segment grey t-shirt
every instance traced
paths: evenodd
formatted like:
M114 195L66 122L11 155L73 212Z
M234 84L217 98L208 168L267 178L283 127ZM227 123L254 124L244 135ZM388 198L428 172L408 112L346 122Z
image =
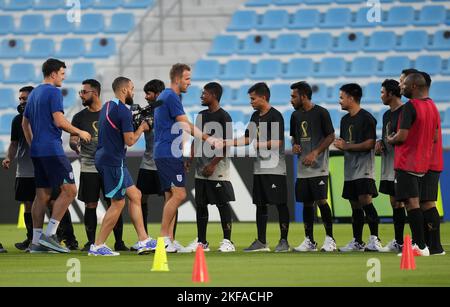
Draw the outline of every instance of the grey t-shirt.
M232 139L232 125L226 123L232 123L231 116L224 110L221 108L212 114L209 110L204 110L200 112L196 119L196 126L203 131L203 133L213 136L220 139ZM201 147L205 142L194 142L194 150L196 166L195 178L216 181L230 181L230 159L225 156L217 165L215 172L209 177L202 176L202 171L214 158L213 156L209 157L206 157L204 152Z
M394 146L387 143L386 137L397 131L398 120L400 115L402 111L402 106L392 112L388 109L383 115L383 124L382 137L383 151L381 155L381 180L394 181L395 177L394 162Z
M16 156L17 162L16 177L23 178L30 178L34 177L34 169L32 161L30 155L30 149L25 137L23 130L21 125L23 116L20 114L13 118L11 126L11 141L15 141L18 142L18 147Z
M353 116L349 114L345 115L341 120L340 129L340 137L350 144L358 144L370 139L376 140L376 120L368 111L361 109L358 113ZM345 151L344 156L344 165L345 181L349 181L366 178L375 179L374 173L375 159L374 149L367 151Z
M92 138L90 143L81 142L80 161L81 159L81 172L93 173L97 173L97 170L95 166L95 153L97 149L98 141L98 123L100 111L96 112L91 112L87 108L75 114L72 120L72 125L82 130L86 131L90 133Z
M146 147L140 166L141 169L152 170L157 170L157 168L155 162L153 158L154 136L154 134L153 130L149 130L144 132L145 142Z
M301 146L302 150L301 154L298 157L297 178L309 178L323 176L327 176L329 173L329 150L328 148L317 157L317 162L310 166L306 166L302 164L302 160L310 153L319 146L323 139L334 132L334 130L329 113L326 109L315 104L312 109L306 112L302 110L298 110L292 113L290 123L290 134L296 144Z
M279 111L272 107L267 113L260 117L259 111L254 112L251 117L249 125L246 130L245 135L250 138L250 142L254 141L265 142L273 140L281 140L282 144L279 148L271 149L258 149L256 158L254 164L254 175L261 175L265 174L276 175L286 175L285 151L284 146L284 120L282 115Z

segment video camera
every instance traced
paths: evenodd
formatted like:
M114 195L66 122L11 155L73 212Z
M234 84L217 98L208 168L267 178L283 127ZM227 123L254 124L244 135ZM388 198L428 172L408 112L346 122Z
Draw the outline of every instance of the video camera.
M157 100L157 101L150 103L146 106L142 107L138 104L133 104L130 109L132 113L132 117L134 129L136 131L143 121L146 121L149 126L152 130L154 122L154 111L155 109L163 104L163 100Z

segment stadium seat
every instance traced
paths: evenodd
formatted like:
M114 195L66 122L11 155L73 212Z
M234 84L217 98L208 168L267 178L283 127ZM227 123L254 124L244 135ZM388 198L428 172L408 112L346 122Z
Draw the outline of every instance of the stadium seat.
M15 108L17 107L17 103L15 97L14 92L12 89L8 88L0 88L0 109Z
M251 86L250 84L245 84L240 86L237 92L237 96L235 101L234 102L235 105L249 105L250 101L249 94L248 96L248 91Z
M192 79L196 81L199 80L199 81L208 80L212 80L216 79L219 75L220 71L220 65L218 61L214 60L201 60L197 61L193 70L193 72Z
M396 46L395 50L400 51L405 51L409 52L414 51L420 51L426 47L428 42L428 35L426 31L420 31L414 30L416 31L408 31L404 33L401 39L401 42L399 46Z
M95 0L80 0L81 8L82 9L92 8L93 6L93 4Z
M337 104L339 101L340 87L345 83L339 82L330 88L330 92L328 94L324 99L324 102L330 104Z
M82 14L81 19L81 23L76 27L74 32L77 34L95 34L101 32L103 32L104 28L104 18L102 14L98 14L93 13L89 14Z
M447 149L450 148L450 134L443 134L443 147Z
M0 83L3 82L4 78L5 78L4 69L2 64L0 64Z
M284 120L285 131L290 131L290 124L291 116L294 110L290 109L283 112L282 111L282 115ZM288 144L292 144L290 142L285 144L285 145L287 149Z
M90 51L86 54L85 55L86 58L107 58L115 54L116 48L115 40L112 38L95 38L92 42Z
M356 12L356 16L355 21L350 25L353 27L358 28L362 28L375 27L375 26L380 23L374 21L372 22L368 20L367 15L370 9L372 8L362 7ZM373 14L372 10L371 12L370 10L370 14ZM375 17L374 14L373 17ZM381 19L381 14L380 17Z
M446 10L444 6L440 5L434 5L432 6L424 6L420 11L419 19L413 22L415 26L436 26L444 23L445 22L446 14Z
M33 4L33 9L38 10L53 10L65 8L66 4L66 1L64 0L35 0Z
M238 50L239 42L239 40L237 36L231 35L219 35L214 38L213 43L211 49L208 53L208 55L213 56L226 56L230 55L234 53Z
M256 68L255 73L251 75L251 79L258 80L272 80L277 78L281 75L282 71L282 62L276 59L265 59L260 61L256 64Z
M292 23L288 24L288 28L293 30L298 29L310 29L314 28L319 24L320 18L320 14L318 10L312 9L303 9L296 11L293 18L294 18Z
M16 29L15 33L18 34L27 35L31 35L40 33L44 32L45 28L45 24L43 15L31 14L29 15L23 15L21 18L20 24L18 29Z
M383 77L395 77L399 76L402 70L411 67L411 63L408 57L404 56L393 56L391 57L387 57L383 62L383 66L382 71L378 72L378 76Z
M272 4L279 6L294 6L299 5L303 3L303 0L272 0Z
M10 113L6 113L8 114L3 114L0 118L0 134L10 134L11 129L11 125L12 121L16 115L17 114Z
M23 40L19 39L5 39L1 41L0 50L0 58L7 59L5 58L12 59L18 58L22 56L24 51L24 44Z
M0 15L0 35L6 35L14 32L15 30L14 21L13 16L9 15Z
M245 6L250 7L256 7L267 6L271 4L272 0L249 0L245 2Z
M224 72L222 76L220 76L220 79L225 80L242 80L248 78L250 74L251 70L251 63L247 60L232 60L227 63L226 63Z
M62 88L63 102L64 110L67 110L73 107L78 98L77 91L73 88L64 88L63 90Z
M364 104L375 104L380 103L381 99L381 83L377 82L373 83L370 83L363 88L363 94L361 102Z
M294 79L307 78L311 76L313 72L314 64L312 60L308 58L295 58L290 60L287 66L287 68L286 73L282 74L282 78L285 79Z
M123 7L129 9L143 9L152 7L154 4L154 0L124 0L122 4Z
M50 21L50 25L43 31L47 34L66 34L70 33L74 31L74 23L68 21L66 14L56 14L51 16Z
M449 76L450 74L450 59L447 59L447 65L443 65L441 69L441 74L446 75L444 76Z
M247 55L259 55L268 52L270 45L270 38L266 35L248 35L244 41L244 44L242 49L238 50L238 54Z
M11 65L9 74L8 78L6 78L4 82L9 84L12 83L22 84L25 83L34 82L36 77L35 68L33 64L25 63L15 63Z
M222 88L223 90L222 95L220 101L221 105L230 105L232 104L234 99L233 95L233 91L234 91L231 87L227 85L223 85Z
M122 3L122 0L97 0L93 2L93 8L98 9L115 9L119 8Z
M201 106L201 94L202 90L197 86L190 86L187 92L183 94L182 95L182 101L183 105L188 106Z
M256 29L261 30L280 30L286 27L288 23L289 19L289 16L287 11L283 10L267 10L262 16L262 23L257 25Z
M34 39L31 43L30 49L28 53L25 53L24 57L27 58L39 59L48 58L54 56L55 50L54 41L51 39Z
M350 69L346 74L347 77L369 77L374 76L377 74L378 68L378 60L374 57L356 57L358 58L354 58L351 62Z
M257 15L255 11L250 11L246 10L248 11L238 11L234 13L231 19L231 21L227 29L229 31L248 31L256 27L257 21Z
M319 83L313 83L312 85L311 83L312 93L312 101L313 99L314 103L321 104L325 102L328 97L328 92L327 87L325 84Z
M313 76L319 78L336 78L341 76L345 74L346 68L346 61L342 58L323 58L319 63L319 68L317 72L314 72Z
M336 129L340 127L340 123L342 116L341 112L337 109L328 109L333 126Z
M270 87L271 95L270 99L270 103L274 105L289 105L291 92L290 85L288 84L275 84Z
M420 56L416 59L414 67L418 70L421 71L425 71L431 75L436 75L441 73L442 61L442 60L440 56L434 56L422 55L424 56Z
M234 110L227 111L231 117L233 122L237 123L238 122L244 123L244 115L242 111Z
M96 77L96 73L94 63L86 62L88 63L74 63L70 70L69 71L69 76L66 80L67 83L79 83L86 79L95 79Z
M444 111L444 115L441 121L442 125L442 128L448 128L446 129L450 128L450 108L448 108Z
M358 33L343 33L339 36L337 46L333 48L334 53L335 52L344 53L356 52L361 51L364 45L364 41L365 37L364 36L361 32L356 32Z
M441 30L436 32L433 37L433 43L427 48L430 50L450 50L450 31L445 31Z
M304 0L304 3L310 5L320 5L331 4L335 1L333 0Z
M378 32L373 32L369 39L369 43L364 49L364 51L371 52L382 52L389 51L393 50L396 44L396 36L394 32L386 31L382 31Z
M15 1L10 1L5 3L4 9L8 11L24 11L32 8L33 0L13 0Z
M116 34L123 33L127 33L131 31L134 27L135 26L135 22L134 15L131 13L117 13L112 16L110 24L106 29L105 32L108 33L112 33Z
M347 8L332 8L327 10L325 14L324 21L321 25L321 28L344 28L350 23L351 17L351 11Z
M336 3L341 4L358 4L363 2L365 0L336 0Z
M413 23L414 17L414 10L412 7L406 6L400 6L398 7L393 7L389 10L387 20L383 22L382 21L382 26L388 27L392 27L407 26Z
M327 33L314 33L309 35L307 39L306 45L304 49L300 52L307 53L325 53L331 49L333 41L331 34Z
M83 39L79 38L66 38L61 42L61 46L59 51L58 51L56 55L60 58L76 58L84 56L85 52L85 43Z
M301 42L301 38L299 35L295 34L281 34L276 38L274 48L269 50L270 55L271 54L293 54L297 52L300 48Z
M450 86L450 82L448 81L436 81L432 83L430 91L430 97L436 102L442 102L449 103L450 101L450 92L449 90Z

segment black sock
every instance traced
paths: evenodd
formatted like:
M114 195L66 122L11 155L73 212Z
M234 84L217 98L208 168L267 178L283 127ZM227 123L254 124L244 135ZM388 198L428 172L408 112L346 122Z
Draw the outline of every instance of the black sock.
M279 217L280 237L282 239L287 240L289 228L289 211L287 205L288 204L278 204L277 206Z
M176 212L174 225L173 228L173 237L175 240L177 227L178 219L178 209Z
M305 233L305 237L309 238L314 244L314 238L313 232L314 222L314 206L304 206L303 209L303 218Z
M261 243L266 244L266 232L268 216L268 210L267 205L260 205L262 206L257 206L256 215L257 230L258 234L258 239Z
M319 211L320 209L322 219L326 233L326 235L332 238L333 238L333 227L332 214L330 206L326 203L322 205L319 205Z
M141 206L142 206L142 210L143 220L144 228L147 234L148 234L147 221L148 212L148 208L147 203L142 203Z
M363 208L364 212L365 212L371 235L374 236L378 237L380 235L378 234L379 218L376 209L373 204L373 203L368 204L370 205L365 205Z
M123 240L123 219L122 214L120 214L115 226L114 226L113 230L116 244L117 243L121 243Z
M27 231L27 240L31 241L33 236L33 229L32 216L31 212L25 212L24 215L24 219Z
M393 219L395 235L395 239L398 244L403 245L404 225L405 227L406 219L406 213L405 208L401 207L403 208L394 208L393 211Z
M204 243L205 244L207 242L206 239L207 226L209 217L209 212L207 206L208 205L199 205L201 206L197 206L196 210L197 222L198 242Z
M97 219L96 208L85 208L85 212L84 221L85 229L88 241L88 243L93 244L95 241L97 223Z
M70 242L75 242L76 240L75 236L72 222L70 212L71 211L67 210L62 219L59 226L61 233L60 231L60 236L57 236L61 239Z
M440 217L437 209L438 208L434 207L430 209L423 212L424 220L425 227L427 231L429 239L429 243L427 243L431 250L436 251L441 251L442 247L440 239Z
M408 211L408 219L410 226L412 234L412 241L416 244L417 244L420 249L424 249L426 245L425 243L424 236L424 221L423 214L420 208L419 208Z
M217 205L220 214L221 222L223 233L223 238L231 241L232 220L231 210L231 207L229 203L225 203L227 204Z
M364 213L363 209L359 208L357 209L352 209L352 221L353 235L355 239L358 243L362 243L362 237L364 225Z

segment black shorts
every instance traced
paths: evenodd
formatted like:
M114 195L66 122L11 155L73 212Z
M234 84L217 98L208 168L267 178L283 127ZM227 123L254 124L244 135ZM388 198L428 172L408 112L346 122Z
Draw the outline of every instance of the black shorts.
M276 175L267 174L263 175L253 175L253 203L256 205L263 205L272 204L270 205L287 204L287 181L285 175Z
M342 197L351 201L358 201L359 196L368 194L375 198L378 196L378 193L374 179L366 178L363 178L350 181L344 181L344 186L343 190Z
M139 169L138 177L136 186L140 190L142 194L147 195L157 194L158 195L164 195L161 191L161 186L158 171L154 170L150 170L144 169L140 168L142 169Z
M201 179L195 179L195 198L196 206L207 206L208 204L221 205L225 204L231 201L235 201L235 196L233 187L230 181L216 181Z
M298 178L296 181L295 193L297 202L313 202L319 200L326 200L328 197L328 176L318 176L320 177L302 178Z
M415 198L419 197L420 188L421 182L421 177L413 175L407 172L399 170L396 170L395 179L395 197L397 201L403 201L410 198Z
M45 157L32 157L35 175L35 183L37 188L58 188L64 184L75 184L74 176L72 167L70 162L66 156L49 156Z
M395 196L395 185L394 181L385 180L381 180L380 183L379 188L379 192L387 195L394 196Z
M88 203L98 202L100 195L101 191L104 199L105 199L105 195L103 189L103 182L101 176L97 173L81 172L80 177L79 189L77 198L81 201Z
M420 186L420 192L419 194L420 202L432 201L433 202L437 201L439 184L440 172L432 171L430 171L425 174L425 176L421 177Z
M36 194L35 178L33 177L17 177L15 181L15 200L22 202L33 202Z

